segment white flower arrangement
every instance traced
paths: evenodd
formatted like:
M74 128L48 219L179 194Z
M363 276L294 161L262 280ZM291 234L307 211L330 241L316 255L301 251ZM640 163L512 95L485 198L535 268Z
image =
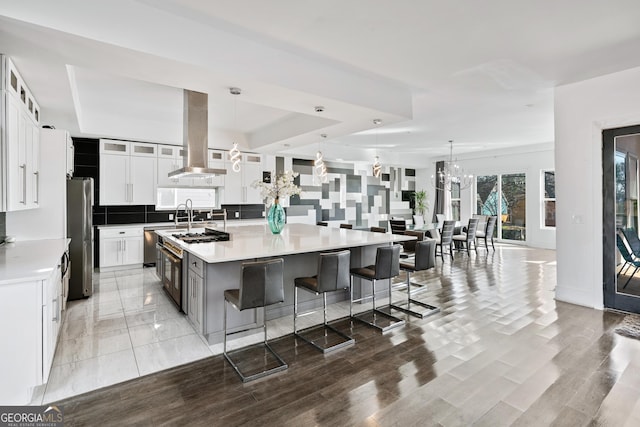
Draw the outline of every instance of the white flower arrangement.
M270 202L280 197L284 197L301 194L301 188L294 184L294 178L300 174L289 170L279 175L270 183L266 183L261 180L254 181L251 185L252 187L260 190L262 198Z

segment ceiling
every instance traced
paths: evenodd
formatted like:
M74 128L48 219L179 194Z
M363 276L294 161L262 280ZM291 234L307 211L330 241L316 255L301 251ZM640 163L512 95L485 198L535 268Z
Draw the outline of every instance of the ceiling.
M12 57L41 105L43 122L71 130L72 135L99 136L180 144L182 132L182 88L209 93L210 145L223 148L238 140L242 149L270 153L310 155L321 145L326 157L361 159L377 151L383 162L414 164L446 154L450 138L457 154L553 142L553 87L640 66L640 3L635 0L566 0L555 2L498 0L445 2L433 0L406 0L399 2L376 0L326 0L320 3L304 0L199 0L113 0L106 2L32 0L28 2L0 0L0 51ZM234 97L228 91L233 86L242 88L242 94ZM324 106L324 112L316 113L315 106ZM383 125L372 124L379 117Z

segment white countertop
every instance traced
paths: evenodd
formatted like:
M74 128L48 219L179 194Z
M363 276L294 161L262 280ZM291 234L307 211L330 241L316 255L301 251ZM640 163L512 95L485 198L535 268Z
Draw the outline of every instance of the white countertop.
M156 233L187 251L209 263L225 262L311 252L319 252L329 250L373 245L414 240L415 236L408 236L326 227L304 224L287 224L280 235L272 234L267 224L261 225L228 226L226 231L231 235L231 240L226 242L201 243L187 244L171 236L185 230L158 230ZM202 232L204 229L195 229L191 232Z
M70 239L52 239L48 240L22 241L14 243L9 243L0 247L0 285L22 282L47 279L60 262L63 254L67 249L69 245Z

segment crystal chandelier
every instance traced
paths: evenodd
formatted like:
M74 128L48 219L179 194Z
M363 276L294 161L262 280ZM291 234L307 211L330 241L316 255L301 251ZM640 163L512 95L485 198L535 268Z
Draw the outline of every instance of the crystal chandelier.
M464 169L454 162L453 157L453 140L449 140L450 146L450 155L449 160L444 162L444 167L437 170L436 177L432 176L432 182L435 188L440 190L451 191L454 186L459 186L460 190L468 188L473 185L473 175L469 174L465 174Z

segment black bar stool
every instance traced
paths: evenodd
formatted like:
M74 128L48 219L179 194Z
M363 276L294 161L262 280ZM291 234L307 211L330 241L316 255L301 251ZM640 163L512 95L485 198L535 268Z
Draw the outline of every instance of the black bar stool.
M284 361L270 346L267 341L267 330L266 317L263 324L264 336L263 346L276 358L276 367L266 368L264 364L258 372L245 375L237 364L231 359L231 354L227 352L227 336L233 334L247 331L255 328L249 328L227 334L227 302L240 311L253 308L255 309L282 302L284 301L283 269L283 258L263 261L243 263L241 281L239 289L224 290L224 335L223 354L244 382L254 380L276 372L285 370L289 367ZM246 349L241 348L233 351L233 353L240 353ZM266 356L261 360L266 361Z
M386 228L382 227L371 226L370 229L371 232L386 233Z
M391 302L391 279L399 274L400 245L391 245L393 246L381 247L377 249L375 265L359 268L355 268L351 269L351 278L356 277L372 282L372 289L373 307L371 311L367 311L354 316L353 313L353 302L361 301L369 297L362 297L356 300L353 299L353 284L351 285L350 300L350 316L367 324L377 328L384 332L396 327L404 325L405 321L394 316L390 312L390 306L386 306L389 312L383 311L384 307L380 308L376 307L376 299L375 284L377 280L389 279L389 302ZM384 326L377 323L377 316L382 316L388 320L389 324ZM366 315L371 315L372 319L371 321L364 319Z
M328 223L327 222L319 221L315 224L318 226L326 226L324 227L328 226Z
M327 309L326 292L349 289L350 283L349 269L350 265L350 250L319 254L318 262L317 275L312 277L300 277L294 279L294 335L304 340L325 353L334 350L356 343L354 339L336 329L327 322ZM324 332L321 338L317 339L307 337L302 334L318 327L316 326L297 331L296 318L316 312L310 311L300 314L298 312L298 287L317 294L323 294L323 310L324 320L322 326ZM339 336L340 340L331 345L327 331L331 331Z
M416 243L415 248L415 252L414 263L400 262L400 269L406 272L407 302L391 303L391 307L417 317L422 318L438 312L439 308L411 298L411 273L413 272L426 270L435 267L435 258L436 240L424 240ZM427 311L422 310L418 311L412 309L412 305L421 307L427 309Z
M341 223L340 226L341 229L352 229L354 225L346 223Z
M404 232L404 235L416 237L416 240L412 240L408 241L402 243L403 250L400 256L402 258L409 258L415 254L415 248L417 243L424 240L424 231L417 231L409 230Z

